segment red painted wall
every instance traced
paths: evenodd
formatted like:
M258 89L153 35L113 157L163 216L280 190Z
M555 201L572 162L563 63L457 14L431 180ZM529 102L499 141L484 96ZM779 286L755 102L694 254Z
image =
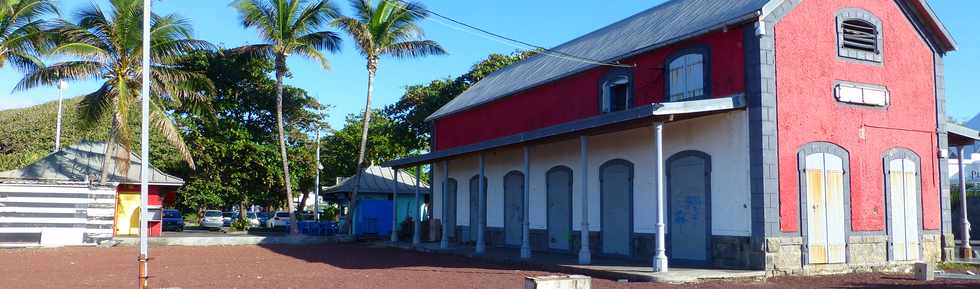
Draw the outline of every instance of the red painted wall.
M866 0L840 1L803 1L776 25L777 105L780 207L781 229L785 232L797 232L800 228L797 153L802 145L816 141L831 142L843 147L850 155L851 208L852 228L856 231L879 231L885 229L884 185L881 155L891 148L902 147L912 150L920 156L921 187L925 229L940 229L940 213L937 166L935 83L932 51L894 1ZM872 13L883 21L884 61L881 65L860 63L837 59L835 12L846 7L860 7ZM841 104L835 100L833 90L834 80L885 85L890 92L891 104L885 109Z
M599 115L599 82L609 68L599 67L547 84L465 111L457 113L435 121L436 137L436 151L471 144L593 116ZM710 48L711 76L711 94L716 97L733 95L744 91L744 71L743 28L737 27L726 31L718 31L626 59L621 62L636 65L633 69L634 77L634 106L659 102L664 98L666 78L663 68L668 57L677 50L702 45Z

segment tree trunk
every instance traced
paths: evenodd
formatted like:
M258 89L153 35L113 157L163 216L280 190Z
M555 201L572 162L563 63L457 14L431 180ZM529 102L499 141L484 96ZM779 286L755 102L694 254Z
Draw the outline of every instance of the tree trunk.
M103 159L101 166L101 175L99 179L99 184L103 185L107 184L110 173L110 162L112 157L115 153L115 139L114 135L116 132L117 123L115 117L113 117L111 123L108 137L104 151Z
M356 224L354 221L356 214L357 196L359 189L359 183L364 167L367 144L371 114L371 103L373 92L374 81L378 63L378 58L369 56L367 66L368 73L367 92L366 102L363 116L362 133L357 163L356 164L356 172L354 178L354 186L352 190L350 214L348 216L350 227L350 232L352 236L355 232Z
M292 195L291 180L288 161L283 120L283 79L285 72L285 57L282 55L276 55L276 96L277 100L276 112L280 150L283 167L286 201L290 220L290 235L298 234L298 228L294 205L292 202Z
M310 195L308 191L304 190L303 190L299 204L298 210L305 211L305 203L308 199L309 195Z

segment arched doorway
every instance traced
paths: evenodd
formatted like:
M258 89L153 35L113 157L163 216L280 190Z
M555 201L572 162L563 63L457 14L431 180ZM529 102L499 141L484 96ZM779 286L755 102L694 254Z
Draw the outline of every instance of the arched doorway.
M520 246L522 241L523 231L523 214L524 178L524 174L518 171L513 171L504 176L504 214L505 245L512 246Z
M601 253L605 255L614 255L627 256L631 255L632 215L633 169L633 164L625 160L618 159L607 162L600 167L600 181L601 243L602 247Z
M452 239L456 238L457 214L457 192L458 184L455 179L450 178L447 182L446 187L446 219L445 221L447 225L448 231L447 233L449 238Z
M547 206L547 220L548 248L555 250L570 250L571 226L571 221L572 177L572 170L564 166L560 166L550 169L546 174Z
M669 243L667 252L672 261L680 263L702 264L710 262L710 190L711 163L709 154L697 151L685 151L676 154L667 160L667 178L668 198L667 202Z
M888 260L903 261L915 261L920 259L921 243L920 239L921 215L920 207L921 201L921 181L919 171L919 158L914 152L904 149L892 149L884 157L885 179L885 193L888 235L890 240Z
M482 215L485 221L486 215L486 203L487 197L484 193L483 200L484 206L482 212L479 208L479 196L480 192L479 190L480 184L479 179L479 175L474 175L469 181L469 189L470 193L469 204L469 232L467 241L476 241L478 236L477 233L479 229L480 217ZM484 179L483 185L485 189L487 185L485 176Z

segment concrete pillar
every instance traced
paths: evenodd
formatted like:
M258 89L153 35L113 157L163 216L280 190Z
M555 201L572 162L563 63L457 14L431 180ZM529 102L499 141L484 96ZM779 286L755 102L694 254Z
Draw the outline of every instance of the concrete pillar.
M972 258L972 249L970 243L970 223L968 219L968 212L966 188L966 177L965 179L966 172L964 168L964 162L965 146L960 145L958 148L958 159L959 182L961 207L961 229L962 243L960 246L960 250L962 258Z
M394 243L398 241L398 236L397 232L398 227L397 208L397 191L399 182L398 181L398 168L392 168L393 172L393 177L394 181L392 187L392 223L392 227L390 237L390 242Z
M523 259L529 259L531 256L531 251L529 241L529 210L530 180L529 148L526 144L523 148L523 156L524 178L523 183L522 206L522 243L520 251L520 257Z
M414 207L412 208L416 214L413 220L413 238L412 242L413 246L417 246L421 243L420 232L420 227L421 211L419 199L420 195L420 188L421 169L420 171L421 165L416 165L415 170L415 194Z
M580 174L581 194L581 205L582 213L580 229L581 244L578 258L579 264L591 264L591 259L588 215L589 217L588 186L588 181L589 177L588 170L588 136L580 136Z
M479 155L479 172L478 205L477 212L470 212L472 213L476 213L478 217L477 230L477 237L475 249L477 255L481 255L485 253L486 249L485 240L486 216L483 212L485 212L486 204L485 205L486 193L485 157L482 151Z
M655 151L656 183L656 211L657 215L656 220L656 232L655 255L653 262L653 270L656 272L668 272L668 261L665 252L665 233L664 214L665 187L663 147L663 123L658 122L653 125L653 131L655 147Z
M449 161L447 160L443 162L444 174L443 172L442 191L442 221L441 219L442 227L442 234L440 244L440 249L448 249L449 236L449 232L448 217L449 219L448 210L449 205L448 198L448 193L449 167Z

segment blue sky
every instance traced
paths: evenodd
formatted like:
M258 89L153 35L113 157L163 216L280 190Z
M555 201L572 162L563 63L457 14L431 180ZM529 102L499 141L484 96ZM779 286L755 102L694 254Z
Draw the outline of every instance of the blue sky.
M504 0L484 1L424 0L429 9L494 32L547 47L551 47L646 9L664 1L610 0ZM396 101L402 95L404 86L428 82L435 79L458 75L467 71L470 66L490 53L510 53L516 48L448 27L432 21L424 21L423 25L427 38L439 41L450 54L419 59L382 59L376 83L374 107L378 108ZM330 124L337 129L341 126L346 115L359 112L363 108L366 86L365 61L345 37L344 48L340 53L328 56L333 68L325 72L317 63L298 57L291 58L288 64L294 72L293 78L285 80L288 84L305 89L322 102L334 106L330 113ZM980 112L971 87L975 76L969 69L980 65L980 38L971 33L976 27L975 11L980 10L980 2L963 0L928 1L959 43L959 50L950 54L946 59L947 106L949 115L957 119L966 119ZM197 37L228 48L259 41L254 32L241 27L236 11L228 6L231 0L167 0L155 2L154 11L158 13L175 13L191 19ZM22 75L11 68L0 69L0 109L23 107L58 99L55 88L40 88L27 91L11 91ZM87 93L97 88L97 83L91 82L71 83L65 97ZM91 2L80 0L61 0L61 9L68 15ZM343 12L350 12L347 1L337 1Z

